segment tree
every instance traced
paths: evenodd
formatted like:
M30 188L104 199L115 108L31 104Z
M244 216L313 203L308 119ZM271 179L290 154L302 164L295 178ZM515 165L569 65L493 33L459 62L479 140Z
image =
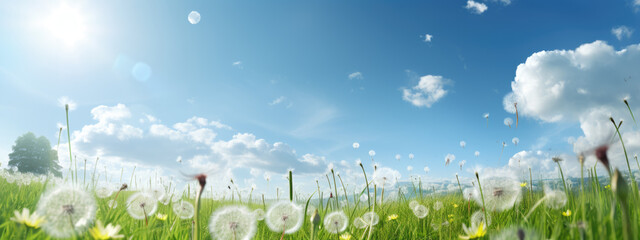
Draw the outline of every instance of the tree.
M37 174L45 174L50 173L59 177L61 176L61 167L58 163L58 156L57 151L52 149L51 145L48 139L43 136L36 138L36 134L29 132L17 138L14 146L12 146L12 153L9 154L9 167L15 167L20 172L29 172Z

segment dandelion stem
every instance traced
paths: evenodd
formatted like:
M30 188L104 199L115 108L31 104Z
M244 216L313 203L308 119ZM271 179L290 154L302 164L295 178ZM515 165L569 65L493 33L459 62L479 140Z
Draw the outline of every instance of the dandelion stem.
M289 192L290 197L290 201L293 202L293 185L292 172L290 169L289 174L289 186L290 194Z
M72 162L73 161L72 156L71 146L70 135L69 118L69 108L68 104L65 104L66 119L67 127L68 144L70 160L70 166L72 165L71 161ZM74 182L73 174L71 174L72 176L72 181ZM71 166L70 168L70 172L71 170Z
M365 180L367 191L368 208L370 211L371 207L370 192L369 187L369 183L366 175L366 171L365 171L363 166L361 162L360 165L360 166L363 172Z
M475 174L477 179L480 192L482 200L483 206L483 211L485 218L483 219L488 219L487 216L485 205L485 202L482 189L481 184L479 178L479 174L476 172Z

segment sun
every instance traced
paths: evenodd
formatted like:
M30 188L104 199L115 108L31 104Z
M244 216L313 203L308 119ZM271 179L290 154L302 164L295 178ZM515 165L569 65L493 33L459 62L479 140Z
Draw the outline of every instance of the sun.
M50 15L45 20L44 25L51 35L69 46L75 45L86 37L87 28L85 24L85 20L80 10L66 5L62 5L57 8L53 9Z

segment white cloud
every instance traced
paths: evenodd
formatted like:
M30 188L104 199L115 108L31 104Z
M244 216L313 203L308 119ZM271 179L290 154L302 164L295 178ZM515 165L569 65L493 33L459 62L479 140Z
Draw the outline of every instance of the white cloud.
M509 5L511 4L511 0L491 0L489 1L496 2L500 2L505 5ZM486 0L484 1L488 1L490 0Z
M482 14L484 12L488 9L487 5L483 3L479 3L472 0L468 0L466 6L464 7L474 13L478 14Z
M425 34L424 37L423 41L426 42L431 42L433 37L433 35L429 34Z
M282 96L279 97L270 102L269 105L272 106L277 105L285 101L286 99L286 97Z
M236 61L232 63L232 65L240 69L243 69L242 61Z
M403 100L411 103L415 106L421 107L425 107L429 108L435 103L446 95L448 91L444 89L444 85L451 81L440 76L427 75L421 77L419 83L415 86L410 89L403 89Z
M363 74L360 72L354 72L350 74L349 73L348 78L352 80L355 79L359 79L357 80L363 79Z
M72 111L76 109L77 107L77 106L76 102L71 99L70 98L66 96L63 96L57 99L59 107L65 108L65 105L68 105L69 107L69 111Z
M626 105L622 102L623 98L634 95L640 88L640 82L634 80L640 75L640 45L631 45L621 50L616 51L613 47L602 41L580 45L576 50L558 50L537 52L527 58L526 62L519 65L516 71L515 81L511 83L513 93L508 94L505 98L518 103L518 110L521 117L526 116L546 122L558 122L579 123L584 135L576 138L574 144L574 153L586 152L588 155L595 146L610 143L615 130L608 117L612 117L617 121L625 119L621 129L628 152L634 153L640 150L640 145L636 146L627 142L640 142L640 133L633 130L633 123ZM614 143L609 151L613 159L619 161L615 165L619 164L620 158L624 162L623 169L627 166L618 143ZM640 104L632 99L628 99L633 112L638 112ZM507 104L504 109L512 113L515 109Z
M624 38L630 38L633 32L633 30L626 26L618 26L620 27L613 28L612 27L611 32L618 40L622 40Z

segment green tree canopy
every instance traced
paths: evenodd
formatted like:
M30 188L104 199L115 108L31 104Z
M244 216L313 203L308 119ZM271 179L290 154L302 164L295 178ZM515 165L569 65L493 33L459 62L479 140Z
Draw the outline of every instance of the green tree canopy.
M48 139L43 136L37 137L33 132L29 132L17 138L14 146L12 146L12 151L9 155L9 167L15 167L20 172L29 172L37 174L44 174L51 173L56 176L61 176L61 167L58 163L58 156L57 151L52 149L51 145Z

